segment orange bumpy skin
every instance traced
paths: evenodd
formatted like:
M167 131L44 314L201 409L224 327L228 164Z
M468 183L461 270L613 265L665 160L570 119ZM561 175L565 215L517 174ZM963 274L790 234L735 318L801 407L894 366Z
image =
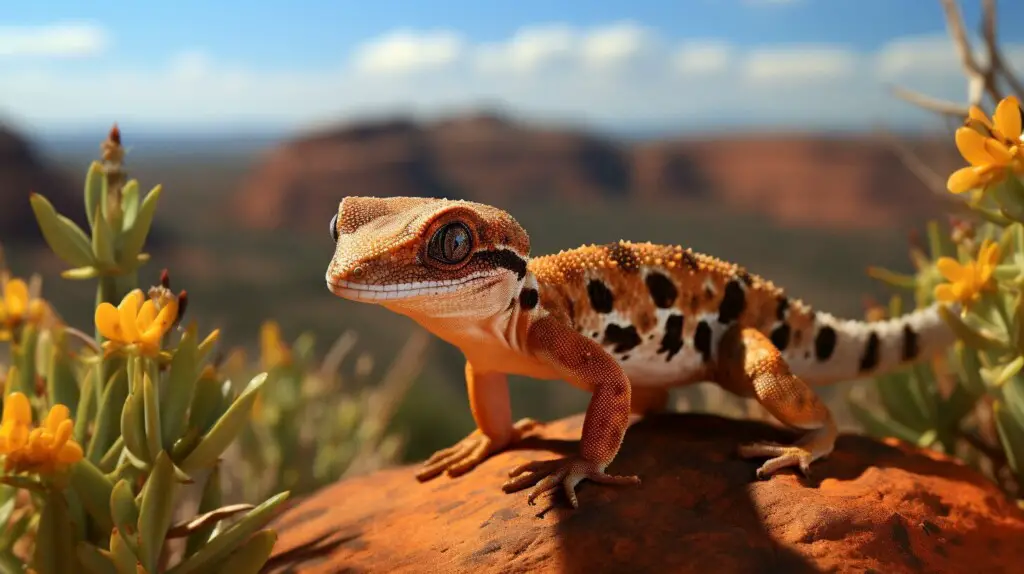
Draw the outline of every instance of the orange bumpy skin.
M780 288L736 265L677 246L624 242L589 246L531 259L529 236L509 213L474 202L421 198L345 197L329 227L337 247L326 274L327 288L340 297L377 304L409 317L464 352L470 405L478 428L459 443L430 457L419 474L421 480L462 474L529 433L540 424L527 418L513 423L507 385L507 374L563 380L592 393L582 432L579 455L535 462L511 470L505 489L512 492L536 484L528 499L561 486L576 507L575 486L584 478L607 484L638 484L636 476L613 476L604 472L619 450L631 412L645 414L665 408L670 388L710 380L737 394L755 399L783 423L808 432L794 445L756 444L742 447L741 457L769 457L756 472L762 478L789 466L807 472L812 462L831 453L836 433L830 412L809 387L815 385L880 373L943 350L954 340L935 306L882 322L843 321L786 296Z

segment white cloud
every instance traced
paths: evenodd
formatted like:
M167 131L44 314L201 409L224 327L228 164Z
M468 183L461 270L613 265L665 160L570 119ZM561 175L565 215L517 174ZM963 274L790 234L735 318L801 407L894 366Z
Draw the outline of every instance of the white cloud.
M559 59L566 60L573 52L578 39L575 30L565 25L558 24L531 27L517 31L507 42L488 44L477 47L477 62L480 69L489 72L515 72L526 73L536 71L550 64L558 63Z
M106 32L98 26L90 23L61 23L45 26L0 26L0 58L47 57L75 57L94 56L103 52L107 45L108 39Z
M580 50L583 61L588 65L601 67L606 66L624 65L658 49L659 40L654 32L630 21L616 25L600 28L582 36L580 44Z
M0 59L0 111L27 126L63 127L73 123L105 124L117 120L128 130L133 123L188 128L246 124L297 126L394 111L427 115L492 104L528 117L592 122L601 125L710 129L722 125L786 125L798 127L864 127L883 120L905 126L932 120L885 93L886 82L895 81L939 97L963 99L965 86L948 43L936 38L901 38L873 53L854 52L844 46L827 44L742 47L710 38L685 38L672 42L636 22L614 22L588 29L553 23L523 28L501 41L477 43L453 30L398 30L369 41L332 66L300 71L261 68L258 63L227 63L201 50L185 50L166 61L141 68L118 67L106 60L58 64L21 58ZM1006 55L1024 70L1024 45L1006 46Z
M351 61L356 70L367 73L398 74L435 69L455 63L462 53L464 41L457 33L446 31L434 31L421 33L405 30L400 30L368 43L357 49Z
M683 74L712 74L725 72L729 66L733 51L732 47L727 42L721 41L686 41L672 56L672 64L675 70Z
M798 81L807 80L811 81L832 80L850 76L855 72L858 62L858 55L849 49L812 45L813 46L756 49L749 53L743 65L743 73L746 78L759 82Z

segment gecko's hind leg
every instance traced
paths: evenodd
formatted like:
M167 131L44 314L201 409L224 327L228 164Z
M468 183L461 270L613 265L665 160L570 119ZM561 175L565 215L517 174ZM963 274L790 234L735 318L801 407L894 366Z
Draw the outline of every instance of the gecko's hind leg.
M717 381L724 387L745 396L752 396L781 423L807 432L795 444L787 445L766 442L742 445L738 451L742 458L770 457L757 471L758 478L767 478L779 470L797 466L804 475L809 474L811 463L832 453L837 433L837 429L829 409L806 383L793 374L779 351L764 334L754 329L736 327L724 334L719 350Z

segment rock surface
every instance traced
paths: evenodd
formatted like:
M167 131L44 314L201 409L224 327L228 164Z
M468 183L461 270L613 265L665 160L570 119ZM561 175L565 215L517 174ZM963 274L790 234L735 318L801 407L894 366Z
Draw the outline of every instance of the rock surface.
M832 456L815 464L812 478L803 479L787 470L764 482L753 478L758 461L743 461L733 455L738 444L754 440L791 440L789 433L761 423L690 414L665 414L638 421L630 428L621 452L609 472L639 474L643 481L639 487L607 487L585 482L577 489L581 507L572 511L562 494L540 497L536 506L527 506L525 492L505 494L499 489L509 469L522 462L575 451L582 417L553 422L519 448L493 457L467 475L417 484L412 467L398 468L340 482L290 507L274 522L280 537L266 572L418 572L675 572L885 572L1019 572L1024 560L1024 514L978 473L943 456L899 443L842 434Z
M85 223L84 209L79 199L78 185L51 166L46 165L29 143L20 135L0 124L0 241L11 241L16 240L43 245L43 240L29 202L30 192L42 193L61 212L80 225Z
M572 201L622 197L647 200L711 201L729 207L764 214L783 223L828 227L857 228L903 224L938 214L939 201L902 162L886 140L868 136L833 137L801 134L735 135L677 140L630 142L572 130L522 123L483 113L426 124L397 119L344 126L299 138L277 148L264 159L229 202L231 213L244 224L254 228L322 229L324 213L333 212L344 195L405 195L461 198L504 206L533 198L550 197ZM963 165L950 137L912 142L923 162L941 175Z

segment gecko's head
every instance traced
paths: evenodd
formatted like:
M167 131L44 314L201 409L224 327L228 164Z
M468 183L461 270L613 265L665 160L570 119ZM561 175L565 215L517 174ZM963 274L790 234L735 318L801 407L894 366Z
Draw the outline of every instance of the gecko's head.
M349 299L379 304L404 314L423 317L485 316L500 312L517 292L526 274L529 240L524 230L508 213L490 206L463 201L405 197L378 198L370 197L345 197L330 224L331 235L337 245L326 275L327 287L336 295Z

